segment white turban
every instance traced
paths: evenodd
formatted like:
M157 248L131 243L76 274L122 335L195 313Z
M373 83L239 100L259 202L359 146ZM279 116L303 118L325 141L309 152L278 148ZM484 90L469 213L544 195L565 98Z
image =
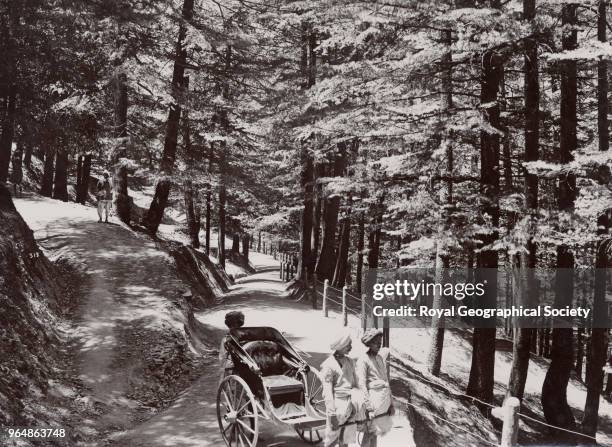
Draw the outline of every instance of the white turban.
M342 349L349 345L351 341L351 337L349 332L347 331L341 333L337 335L336 339L330 344L330 349L334 352Z

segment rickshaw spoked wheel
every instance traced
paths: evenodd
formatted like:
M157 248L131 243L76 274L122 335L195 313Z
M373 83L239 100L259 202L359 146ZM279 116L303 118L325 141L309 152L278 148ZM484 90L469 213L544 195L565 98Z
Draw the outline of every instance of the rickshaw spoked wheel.
M317 444L322 441L323 437L323 433L324 429L320 428L302 428L295 426L295 430L300 438L304 441L310 444Z
M234 375L230 375L223 379L219 386L217 396L217 414L219 427L223 438L227 446L232 447L255 447L258 439L258 416L256 402L254 396L246 382L241 377Z
M316 368L310 367L308 372L302 372L302 380L305 386L305 399L317 416L322 417L326 416L325 404L323 396L323 387L319 372Z
M305 396L306 404L313 412L316 417L326 418L325 405L323 397L323 388L319 373L316 368L310 367L308 372L301 371L301 379L305 387ZM323 437L324 428L316 427L311 427L303 428L296 425L295 430L300 438L306 442L313 445L322 441Z

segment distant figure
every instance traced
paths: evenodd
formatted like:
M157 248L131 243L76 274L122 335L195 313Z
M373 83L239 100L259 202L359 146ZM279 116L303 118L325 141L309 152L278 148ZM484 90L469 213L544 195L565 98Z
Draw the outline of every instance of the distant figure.
M11 162L12 168L10 180L13 185L14 193L15 198L21 195L22 188L21 186L23 178L22 163L22 157L23 153L22 148L19 144L17 148L13 153Z
M221 376L220 380L233 373L233 369L234 367L233 362L225 346L229 338L227 334L222 340L219 351L219 360L221 364ZM230 311L225 316L225 324L229 330L240 328L244 325L245 319L244 314L239 311Z
M369 350L357 360L356 371L358 386L366 394L366 407L370 423L366 427L361 445L363 447L377 447L377 438L389 432L392 427L391 417L394 413L390 385L390 372L387 349L381 350L383 331L379 329L368 329L360 340Z
M104 178L102 180L98 181L96 194L98 199L97 205L97 209L99 217L99 221L97 222L102 222L102 218L103 210L105 211L105 222L108 223L108 217L111 205L112 199L112 190L111 185L109 179L109 174L106 170L103 175Z

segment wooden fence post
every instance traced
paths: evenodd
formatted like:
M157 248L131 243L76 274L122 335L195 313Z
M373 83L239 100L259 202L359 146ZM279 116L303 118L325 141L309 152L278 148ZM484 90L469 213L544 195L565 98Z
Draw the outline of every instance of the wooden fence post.
M313 309L316 309L317 307L318 296L317 295L317 276L314 272L311 278L312 290L311 288L312 294L312 299Z
M382 320L383 330L383 347L387 347L388 348L390 344L390 324L389 317L387 316L383 316Z
M288 254L285 253L284 257L285 271L285 277L284 279L286 282L289 281L290 270L289 272L290 267L288 261Z
M512 447L517 445L519 422L519 414L520 402L518 398L514 397L510 397L505 400L503 411L503 426L500 447Z
M281 253L279 257L280 263L280 279L282 280L285 278L283 277L284 271L284 266L282 260L283 254Z
M329 280L325 279L324 283L323 294L323 301L322 306L324 317L328 317L327 301L327 297L329 284Z
M347 299L347 286L345 285L342 290L342 306L343 326L345 326L346 327L348 322L347 309L346 303Z
M290 273L289 256L286 252L284 257L285 267L285 280L287 283L290 279Z

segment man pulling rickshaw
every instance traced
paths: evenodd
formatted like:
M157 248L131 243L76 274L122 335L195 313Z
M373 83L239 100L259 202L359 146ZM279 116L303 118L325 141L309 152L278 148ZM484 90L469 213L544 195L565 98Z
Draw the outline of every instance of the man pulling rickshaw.
M348 355L352 348L352 342L349 332L343 332L329 345L332 353L321 365L321 377L323 384L323 394L325 402L327 421L324 439L324 447L336 446L343 447L348 445L347 440L354 436L355 424L346 424L351 419L362 422L365 418L365 394L358 386L355 363Z
M280 332L270 327L243 327L244 316L237 312L227 316L229 332L224 339L221 356L223 371L217 395L217 412L220 431L228 447L256 447L258 438L260 419L291 426L303 440L314 445L322 440L325 447L345 447L357 441L358 446L376 447L376 438L390 430L390 417L386 422L382 419L392 414L391 395L389 385L388 363L380 352L380 331L368 330L361 340L370 350L356 362L348 356L352 346L350 334L344 331L330 344L331 354L322 364L320 373L305 361Z
M337 446L342 447L347 446L354 438L361 447L376 447L378 437L387 433L392 427L392 417L394 413L390 385L390 372L388 360L388 350L381 351L382 339L382 329L368 329L360 340L369 349L355 361L347 356L353 346L348 332L341 333L331 344L332 355L321 364L321 376L323 384L323 395L325 399L327 420L324 442L325 447Z

